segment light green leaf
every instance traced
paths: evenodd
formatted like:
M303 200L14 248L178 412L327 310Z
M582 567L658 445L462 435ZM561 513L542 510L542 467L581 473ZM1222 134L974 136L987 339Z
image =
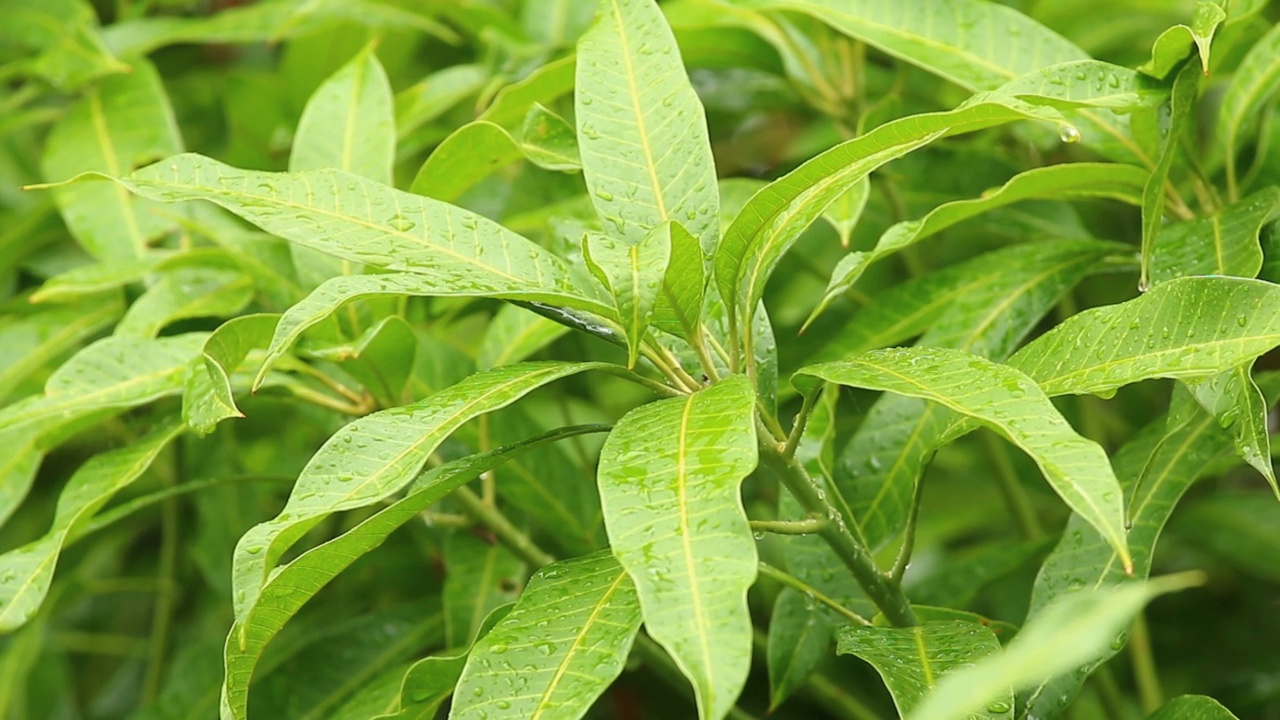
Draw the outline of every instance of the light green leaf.
M600 319L617 317L614 308L575 293L568 295L539 287L535 284L513 285L501 281L485 286L469 281L464 274L451 274L443 271L429 275L412 272L342 276L325 281L303 300L286 311L277 327L255 383L259 385L275 362L282 357L304 332L322 321L347 302L368 297L404 295L427 296L496 297L535 304L546 303L597 311ZM616 331L602 326L600 332L608 334ZM621 338L620 326L616 333Z
M866 206L870 193L870 182L868 177L865 177L836 198L823 212L822 216L836 231L842 246L846 248L850 245L852 234Z
M567 327L513 305L504 305L495 312L486 330L477 352L476 364L478 369L486 369L521 361L549 345L568 331Z
M226 674L222 694L222 717L226 720L245 718L248 689L252 674L266 645L298 610L339 573L365 554L377 548L393 532L449 493L510 458L546 441L584 432L594 432L601 428L567 428L521 444L467 457L431 470L419 478L405 497L375 514L351 530L304 553L272 574L245 616L237 619L228 636L225 648Z
M366 330L355 341L312 349L307 353L309 357L332 361L341 365L343 369L364 386L383 407L400 405L405 386L414 364L418 341L413 328L405 319L397 315L391 315L377 322Z
M1211 215L1161 227L1152 248L1151 267L1151 283L1155 284L1179 277L1191 275L1228 275L1242 277L1256 277L1263 264L1263 253L1259 240L1262 229L1280 214L1280 187L1262 190Z
M836 299L854 285L872 263L973 217L1021 201L1033 199L1058 199L1065 200L1094 197L1110 198L1133 204L1140 203L1142 188L1150 173L1134 166L1110 163L1073 163L1033 169L1016 175L1003 185L985 192L978 198L949 202L936 207L921 219L899 222L884 232L873 250L853 253L842 259L836 267L824 295L806 322L806 327Z
M468 420L513 403L526 394L550 382L585 371L617 368L604 363L559 363L549 362L512 365L478 373L421 401L371 414L352 422L328 439L303 469L283 510L275 519L258 524L243 535L238 543L233 567L236 617L243 620L256 608L257 597L279 558L308 530L329 514L374 503L405 487L421 469L437 446Z
M585 179L594 205L607 231L636 244L655 227L671 220L679 221L697 239L705 257L713 251L718 237L718 193L704 110L687 77L673 36L655 0L602 0L599 21L579 40L575 98L575 114Z
M356 174L385 185L391 185L396 139L392 91L389 80L370 43L320 85L307 101L296 129L288 169L292 172L333 168ZM360 269L349 262L304 247L290 245L295 267L304 286L313 287L329 277L358 273Z
M1151 266L1157 234L1164 222L1165 194L1169 171L1184 135L1197 98L1200 75L1189 61L1175 77L1169 102L1167 129L1162 129L1157 160L1144 189L1142 201L1142 236L1141 240L1142 262L1139 284L1140 289L1147 289L1151 282Z
M61 493L52 526L41 538L0 556L0 632L9 632L23 625L34 616L47 594L63 544L74 538L87 521L120 490L130 484L146 471L161 451L182 432L183 426L170 422L128 446L96 455L77 470Z
M1169 701L1156 712L1148 717L1148 720L1239 720L1236 716L1214 699L1206 696L1184 695Z
M581 169L580 151L573 128L562 118L539 103L535 103L524 120L520 130L520 146L525 156L538 166L548 170L559 171L577 171Z
M582 249L585 265L614 299L615 307L627 340L629 367L634 367L639 355L640 347L648 330L670 260L673 235L667 223L653 229L637 244L615 240L606 235L590 232L583 238Z
M1276 25L1250 49L1233 74L1222 99L1218 115L1217 134L1225 158L1229 197L1235 199L1237 191L1236 156L1244 141L1243 137L1254 125L1264 106L1280 86L1280 25Z
M467 98L476 94L489 79L488 70L479 64L460 64L448 66L429 75L420 82L397 93L395 97L395 128L402 145L397 149L402 153L412 145L409 141L412 133L438 118Z
M1163 32L1156 40L1153 46L1150 60L1138 69L1157 78L1164 78L1174 67L1194 50L1198 53L1202 74L1208 77L1211 44L1215 33L1228 16L1218 2L1207 0L1199 0L1193 11L1190 25L1182 24L1176 25Z
M449 534L444 544L445 579L442 594L445 622L445 639L448 646L468 645L477 640L484 619L496 608L514 601L520 596L526 569L524 562L504 546L492 539L483 539L464 530Z
M468 658L449 717L453 719L478 718L534 720L553 717L581 717L621 672L641 620L640 606L632 581L607 551L550 565L535 574L511 613L476 644Z
M1199 404L1214 416L1217 421L1230 432L1238 455L1263 475L1279 498L1280 493L1271 459L1271 449L1268 430L1267 406L1258 386L1253 382L1250 372L1251 361L1241 366L1204 379L1186 381L1186 385Z
M67 351L106 328L119 317L123 309L120 299L116 297L97 297L91 301L73 305L40 309L32 314L14 319L0 327L0 402L4 401L33 373L46 366Z
M465 192L494 171L520 158L522 151L514 137L502 126L483 120L477 120L457 128L436 147L421 167L409 188L413 193L447 202L456 201Z
M856 655L872 665L881 676L889 690L899 713L905 717L947 676L1000 651L1001 646L993 632L980 624L961 621L936 621L909 628L866 626L849 626L841 628L837 636L837 653ZM1012 718L1013 696L1006 689L1005 693L988 698L985 710L979 705L963 717L987 720L994 718Z
M1034 379L1047 394L1107 394L1124 385L1152 378L1199 379L1236 367L1280 345L1280 286L1256 280L1220 277L1188 277L1164 282L1135 300L1079 312L1023 348L1008 363Z
M30 296L32 303L54 303L65 302L119 288L142 279L155 267L160 258L149 256L143 259L93 264L74 268L49 279Z
M115 75L86 90L85 96L75 103L51 131L42 160L43 175L49 180L63 180L88 170L115 176L125 175L142 163L182 151L182 142L163 86L156 70L146 60L137 60L131 73ZM56 201L70 232L90 255L107 262L142 258L150 242L173 226L171 220L156 212L154 204L129 196L124 188L98 184L73 184L54 190Z
M279 316L268 314L252 314L234 318L223 324L210 334L202 349L203 371L196 369L187 377L183 395L183 420L201 436L210 433L218 423L227 418L244 417L236 404L232 376L254 349L260 348L268 342L279 320Z
M121 337L154 337L169 324L182 319L209 317L223 317L236 314L252 300L254 293L252 278L237 271L208 268L187 268L167 273L135 300L116 327L114 334Z
M62 90L73 90L88 82L106 75L129 72L131 68L116 58L104 44L94 8L90 3L79 0L7 0L5 7L5 22L0 28L0 40L14 48L24 48L33 52L35 56L16 61L7 70L22 75L41 77Z
M477 119L485 121L507 128L512 128L523 120L534 103L549 104L574 90L576 67L576 56L570 55L541 66L523 79L505 87L495 95L488 108Z
M663 281L660 301L654 309L653 326L670 333L682 335L688 339L698 338L702 328L702 312L706 296L707 275L706 267L700 247L697 242L681 224L675 221L656 227L654 233L669 233L670 256Z
M612 550L635 584L649 634L668 651L693 685L701 718L717 720L728 713L745 683L750 663L752 629L745 596L756 575L756 549L740 497L740 482L756 467L755 395L746 377L736 376L686 397L654 402L631 411L617 424L601 451L598 479L606 527Z
M1105 651L1117 636L1149 600L1161 594L1181 590L1199 583L1199 576L1179 575L1143 583L1133 583L1117 588L1077 594L1066 597L1024 627L1004 651L992 655L970 667L953 672L941 681L936 689L908 716L906 720L950 720L977 711L1004 696L1011 686L1016 690L1071 669Z
M1060 497L1106 537L1128 567L1132 566L1125 540L1123 504L1119 486L1102 447L1076 434L1032 379L1013 369L958 350L920 347L874 351L853 359L804 367L797 374L849 386L880 390L927 400L969 417L1001 434L1030 455Z

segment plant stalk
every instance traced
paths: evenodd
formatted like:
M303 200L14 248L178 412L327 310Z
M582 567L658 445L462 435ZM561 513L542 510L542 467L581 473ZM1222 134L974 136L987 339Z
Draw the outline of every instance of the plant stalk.
M491 532L494 536L514 553L535 568L547 565L555 561L555 557L540 548L522 531L518 528L497 508L484 502L481 498L468 488L463 487L454 491L453 495L468 513Z
M759 533L767 533L785 535L801 535L816 534L828 523L825 518L817 517L811 517L804 520L795 521L775 520L770 521L760 520L750 521L750 526L753 531Z
M784 585L800 592L825 605L851 622L858 625L871 626L871 622L860 615L850 610L817 589L788 573L761 562L758 567L760 575L774 580Z
M1135 618L1131 629L1129 641L1129 650L1141 707L1144 715L1149 715L1159 709L1164 703L1163 693L1151 646L1150 634L1145 618L1145 612L1140 611Z

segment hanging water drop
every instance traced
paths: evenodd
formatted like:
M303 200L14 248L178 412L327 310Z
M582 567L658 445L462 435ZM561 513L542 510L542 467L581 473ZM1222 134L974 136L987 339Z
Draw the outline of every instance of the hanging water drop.
M1081 133L1075 126L1067 124L1062 126L1059 135L1061 142L1069 144L1073 144L1079 142L1081 138Z

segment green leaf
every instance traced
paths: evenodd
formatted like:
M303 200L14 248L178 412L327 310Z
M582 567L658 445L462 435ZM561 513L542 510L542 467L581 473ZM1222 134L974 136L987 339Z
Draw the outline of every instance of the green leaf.
M680 334L691 340L698 338L702 327L702 312L706 296L707 273L701 250L695 238L677 221L658 226L653 232L669 234L670 255L662 285L660 302L655 307L653 321L655 327L674 334Z
M837 634L837 653L856 655L872 665L885 681L899 713L905 717L947 676L1000 651L1000 643L990 629L975 623L959 621L936 621L909 628L865 626L846 626ZM988 697L985 712L979 704L967 718L1012 718L1014 696L1006 690L1005 694Z
M822 216L836 231L840 239L841 246L847 248L850 244L853 232L866 206L870 193L870 183L869 178L865 177L836 198L823 212Z
M687 397L658 401L633 410L618 423L602 448L597 479L611 548L635 584L649 634L667 650L693 685L701 718L718 719L728 713L746 681L750 661L752 629L745 596L756 575L756 549L739 494L740 482L756 467L755 395L745 376L735 376Z
M1076 434L1032 379L1008 367L957 350L919 347L874 351L853 359L804 367L797 374L849 386L886 391L931 401L967 416L1000 433L1031 456L1060 497L1102 533L1119 554L1127 569L1132 564L1125 541L1123 503L1119 485L1101 446Z
M1044 541L1010 542L1003 538L965 552L946 555L946 561L923 577L908 583L907 591L913 602L918 604L957 608L969 607L983 588L993 582L1009 575L1035 558L1041 558L1050 548ZM1138 550L1133 548L1136 564ZM1132 548L1131 534L1128 539Z
M1228 275L1240 277L1256 277L1263 264L1263 253L1259 240L1262 229L1280 214L1280 187L1262 190L1211 215L1161 227L1152 248L1151 267L1151 280L1153 284L1188 275Z
M72 540L90 518L120 490L130 484L146 471L161 451L182 432L183 427L176 423L169 423L125 447L94 456L76 471L59 497L56 514L51 528L40 538L0 556L0 632L9 632L23 625L34 616L47 595L58 559L64 544Z
M1024 627L1004 651L992 655L970 667L953 672L941 681L936 689L908 716L906 720L950 720L977 711L1004 696L1011 686L1016 690L1073 668L1104 651L1141 608L1153 597L1199 584L1199 577L1180 575L1143 583L1134 583L1118 588L1076 594L1066 597Z
M602 0L599 20L579 41L574 107L584 175L593 205L609 233L637 244L655 227L669 221L679 221L696 239L705 256L711 255L718 238L719 202L715 171L703 108L687 78L673 34L654 0Z
M369 44L321 84L308 100L298 124L289 160L289 170L294 172L332 168L356 174L385 185L391 185L396 139L392 91L389 79ZM308 248L291 245L295 266L304 285L311 288L331 276L358 273L359 269L350 263Z
M1200 75L1189 61L1174 79L1169 104L1167 128L1162 128L1157 160L1144 189L1142 200L1142 265L1139 283L1140 289L1145 290L1151 283L1151 266L1157 234L1164 222L1165 195L1169 171L1184 135L1197 98Z
M524 562L505 547L492 538L482 538L465 531L450 533L444 544L445 579L442 594L444 609L446 644L450 646L468 645L476 641L485 618L496 608L514 601L520 594L526 571Z
M414 364L418 341L413 328L405 319L396 314L382 319L366 330L353 342L313 349L307 354L311 357L336 362L371 393L382 406L394 406L401 403L404 389Z
M818 664L828 656L834 625L825 614L816 611L816 601L791 588L784 588L775 601L769 623L767 654L770 690L770 708L775 709L807 681Z
M491 632L482 638L472 650L458 684L450 718L506 718L581 717L621 672L641 620L640 605L630 578L607 551L550 565L535 574L514 608Z
M61 307L51 307L11 321L0 327L0 401L6 400L30 376L85 340L98 334L118 318L122 311L122 305L118 297L99 298L95 301Z
M446 202L454 202L469 189L496 170L520 158L522 154L521 148L512 135L501 126L485 120L477 120L457 128L436 147L419 170L410 186L410 192Z
M1228 16L1219 3L1208 0L1199 0L1194 8L1190 25L1178 24L1165 31L1156 39L1151 52L1151 59L1138 69L1157 78L1163 78L1194 50L1199 55L1201 71L1205 76L1209 75L1210 48L1215 33Z
M490 78L486 68L478 64L461 64L448 66L429 75L421 81L397 93L395 97L395 125L398 137L401 141L398 152L403 153L413 148L411 134L447 112L465 99L475 95Z
M166 273L131 305L115 329L115 336L153 338L169 324L182 319L208 317L223 317L236 314L252 300L254 293L252 278L239 272L212 268L188 268Z
M183 397L183 420L201 436L210 433L218 423L227 418L244 417L236 403L232 376L245 360L251 351L266 344L279 321L279 315L253 314L238 317L226 322L209 335L201 353L205 372L196 370L187 377Z
M74 268L49 279L30 296L32 303L55 303L66 302L116 289L142 279L158 264L155 256L143 259L93 264Z
M560 429L521 444L465 458L436 468L421 476L404 498L383 509L349 531L304 553L272 574L262 587L255 603L233 625L225 645L226 676L222 692L222 717L244 719L250 679L266 645L298 610L339 573L365 554L375 549L393 532L449 493L514 456L549 440L599 428Z
M523 79L505 87L495 95L489 107L478 117L478 121L485 121L507 128L513 127L525 118L534 103L550 104L557 99L573 91L575 86L576 56L570 55L541 66Z
M1180 540L1204 549L1229 565L1257 578L1270 583L1280 582L1280 515L1276 511L1275 503L1260 493L1230 492L1195 499L1180 510L1171 529Z
M1156 712L1148 717L1148 720L1239 720L1236 716L1214 699L1206 696L1184 695L1169 701Z
M498 281L486 286L467 280L465 274L452 274L442 271L430 275L413 272L341 276L325 281L303 300L287 310L281 317L254 386L260 385L268 370L282 357L304 332L322 321L347 302L368 297L408 295L425 296L494 297L536 304L548 303L599 311L599 317L617 317L613 308L575 293L567 295L531 283L521 286ZM615 334L614 330L600 325L600 333Z
M88 170L115 176L126 175L141 163L181 152L182 142L163 86L156 70L146 60L137 60L131 73L111 76L98 85L87 89L84 97L77 101L51 131L42 160L43 175L50 180L63 180ZM87 252L102 261L121 261L142 258L149 243L172 227L172 221L156 212L154 204L129 196L123 188L99 184L73 184L54 190L55 199L70 232Z
M556 171L577 171L581 169L580 151L573 128L562 118L539 103L535 103L526 117L520 129L520 147L524 155L541 168Z
M1252 46L1233 74L1222 99L1218 115L1217 136L1225 157L1229 197L1236 197L1236 155L1244 141L1242 136L1247 133L1259 117L1264 106L1280 86L1280 25L1276 25Z
M921 219L896 223L883 233L872 251L851 253L840 261L822 298L806 322L806 327L836 299L854 285L872 263L980 214L1026 200L1035 199L1070 199L1102 197L1138 204L1144 183L1149 175L1145 170L1133 166L1110 163L1073 163L1032 169L1016 175L1000 187L987 191L977 198L950 202L937 206Z
M476 364L478 369L486 369L521 361L549 345L569 331L567 327L513 305L504 305L495 312L486 330L477 352Z
M62 90L73 90L88 82L107 75L130 72L131 68L117 59L104 44L95 10L90 3L79 0L9 0L5 6L5 23L0 29L0 37L6 45L28 49L35 52L35 56L16 61L18 75L27 74L42 78Z
M1165 282L1132 301L1079 312L1026 346L1011 358L1008 364L1032 377L1048 395L1073 394L1107 394L1127 384L1153 378L1198 379L1237 367L1280 344L1280 287L1259 280L1219 277L1188 277Z
M1249 362L1243 365L1205 379L1186 381L1186 386L1199 404L1216 418L1218 423L1230 431L1238 455L1263 475L1280 499L1280 492L1272 464L1266 403L1261 392L1251 378Z
M648 330L670 260L672 240L676 237L665 224L652 229L638 244L614 240L608 236L592 232L584 237L582 245L583 258L586 266L612 297L627 340L629 367L634 367L640 352L640 347Z

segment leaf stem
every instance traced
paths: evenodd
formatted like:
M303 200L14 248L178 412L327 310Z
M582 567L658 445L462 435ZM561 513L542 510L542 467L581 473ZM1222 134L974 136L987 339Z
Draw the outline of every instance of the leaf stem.
M299 383L288 384L289 390L299 399L312 404L344 414L358 417L368 414L368 411L351 403L345 402Z
M759 574L774 580L801 593L823 604L853 623L859 625L868 626L873 625L870 621L842 605L817 589L788 573L761 561L759 565Z
M1159 709L1164 704L1163 693L1152 650L1149 628L1145 619L1145 612L1140 611L1136 616L1132 625L1128 645L1141 706L1144 715L1149 715Z
M772 471L794 496L808 513L826 517L831 521L818 533L850 570L859 584L888 620L895 626L913 626L919 623L900 585L879 570L868 549L852 535L841 513L836 510L796 458L783 456L774 444L767 441L769 434L766 430L761 433L760 454L761 463Z
M692 338L689 341L701 363L705 374L713 382L718 382L720 377L714 361L709 353L704 339L701 325L699 325L692 334Z
M698 386L696 382L677 363L673 365L663 348L655 348L646 343L641 346L641 354L653 364L678 390L677 394L694 392Z
M890 573L890 577L894 583L900 584L913 552L924 481L923 474L915 480L909 513L901 544Z
M810 517L804 520L796 521L789 521L775 520L771 521L757 520L750 521L750 526L753 532L786 535L800 535L817 534L827 523L827 519L820 517Z
M798 446L802 438L810 415L816 403L819 392L815 391L804 394L802 402L802 406L794 421L792 429L787 438L786 444L782 452L783 456L787 458L794 457Z
M535 568L547 565L555 561L555 557L540 548L522 531L518 528L496 507L487 504L469 488L461 487L452 494L470 515L494 534L496 538L515 554Z

